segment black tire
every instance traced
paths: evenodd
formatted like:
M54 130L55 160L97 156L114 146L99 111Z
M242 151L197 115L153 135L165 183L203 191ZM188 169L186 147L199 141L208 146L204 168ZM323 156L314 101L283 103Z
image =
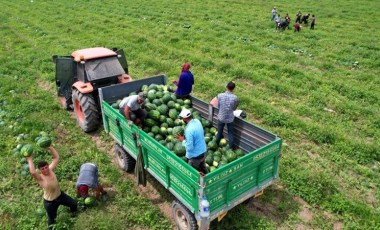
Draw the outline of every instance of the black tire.
M72 99L74 110L77 120L77 122L81 128L84 132L90 132L95 130L99 128L100 122L100 118L98 109L94 97L90 94L84 94L80 93L77 89L73 89L72 95Z
M179 230L198 230L197 220L196 219L192 213L179 201L178 200L174 200L172 204L172 215Z
M120 168L127 172L131 172L134 170L136 162L136 160L128 153L118 144L115 144L114 150L117 160L118 164Z

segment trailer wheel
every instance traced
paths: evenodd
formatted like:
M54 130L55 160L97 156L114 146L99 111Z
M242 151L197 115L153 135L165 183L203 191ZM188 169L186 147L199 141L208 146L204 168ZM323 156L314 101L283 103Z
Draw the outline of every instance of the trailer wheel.
M73 105L75 114L79 125L84 132L89 132L93 131L97 129L100 123L100 119L98 109L95 100L92 95L88 94L84 94L80 93L77 89L73 89L72 96Z
M127 172L130 172L134 170L136 162L136 160L128 153L118 144L115 144L115 146L114 150L117 160L118 164L120 168Z
M172 214L175 221L179 230L197 230L198 228L197 221L194 216L180 201L176 200L174 200L172 204Z

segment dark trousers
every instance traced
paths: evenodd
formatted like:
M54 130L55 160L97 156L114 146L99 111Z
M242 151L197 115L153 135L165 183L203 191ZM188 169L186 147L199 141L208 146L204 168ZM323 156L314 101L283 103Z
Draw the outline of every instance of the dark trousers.
M73 212L77 211L77 202L72 198L63 192L61 190L61 194L59 197L52 201L48 201L44 199L43 203L47 214L48 224L48 230L53 229L53 225L57 216L57 211L59 206L62 205L69 207L71 212Z
M223 136L223 134L224 126L227 125L228 139L230 149L231 147L232 149L234 145L233 136L234 123L233 122L229 123L223 123L219 121L218 122L217 133L216 142L219 144L220 141Z
M312 21L310 29L314 29L315 22L314 24Z
M189 159L188 164L190 165L196 169L200 172L207 174L209 172L205 164L205 155L207 154L201 154L201 156L199 157Z

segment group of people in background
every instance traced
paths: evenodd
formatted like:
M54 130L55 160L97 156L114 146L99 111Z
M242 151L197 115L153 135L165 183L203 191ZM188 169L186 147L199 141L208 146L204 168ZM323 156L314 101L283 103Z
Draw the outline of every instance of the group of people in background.
M271 20L275 22L275 26L276 30L285 30L286 28L290 29L290 25L291 19L287 12L284 18L282 18L278 12L276 7L274 7L271 12ZM304 14L301 13L301 11L297 11L296 18L294 26L294 32L300 32L303 23L307 27L309 24L310 13ZM314 30L314 29L316 22L316 18L314 14L311 17L310 29Z

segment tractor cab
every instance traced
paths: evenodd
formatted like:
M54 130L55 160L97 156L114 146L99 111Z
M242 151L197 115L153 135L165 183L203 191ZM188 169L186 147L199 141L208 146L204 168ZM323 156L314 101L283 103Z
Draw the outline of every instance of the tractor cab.
M57 88L57 92L61 102L65 109L70 110L74 109L77 116L78 123L85 132L89 132L96 129L100 122L100 106L98 92L99 88L110 85L123 83L133 80L128 74L128 65L123 50L115 48L111 49L101 47L83 49L72 52L71 56L53 56L53 61L56 65L56 72L55 77ZM91 114L85 114L86 109ZM96 115L92 111L96 111Z

